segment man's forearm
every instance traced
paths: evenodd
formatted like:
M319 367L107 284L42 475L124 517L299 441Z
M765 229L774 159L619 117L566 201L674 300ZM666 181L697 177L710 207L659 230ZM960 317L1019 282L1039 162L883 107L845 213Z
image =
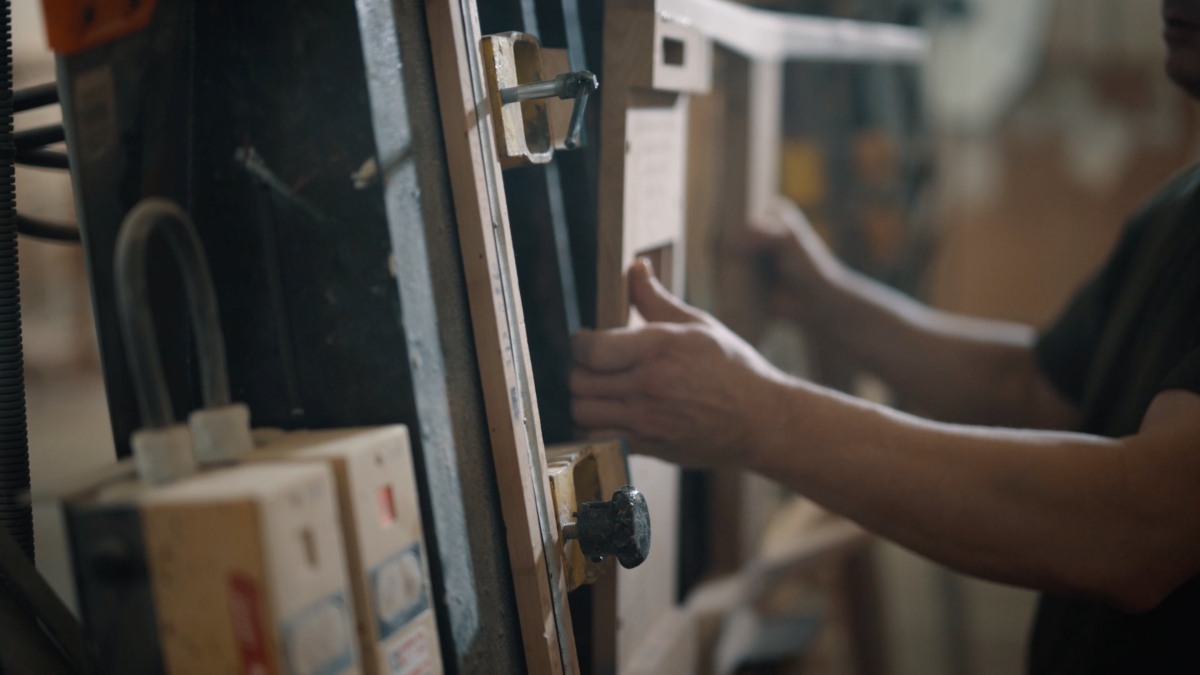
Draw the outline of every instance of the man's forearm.
M884 379L906 403L939 420L967 423L1029 427L1068 428L1073 420L1073 411L1046 383L1034 363L1032 347L1036 335L1031 327L1013 323L957 316L927 307L894 290L847 270L817 302L821 319L816 323L864 369Z
M995 580L1045 590L1093 595L1132 610L1151 606L1193 567L1198 555L1192 533L1176 532L1200 507L1200 500L1182 479L1200 469L1200 463L1165 446L1189 440L1162 436L1116 440L1065 433L982 429L927 421L796 381L780 386L779 423L763 431L751 467L900 544L957 569ZM1183 549L1179 541L1194 542Z

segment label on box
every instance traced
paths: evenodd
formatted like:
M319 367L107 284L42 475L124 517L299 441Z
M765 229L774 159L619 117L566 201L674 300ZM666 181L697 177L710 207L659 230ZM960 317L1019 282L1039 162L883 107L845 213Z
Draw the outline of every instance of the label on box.
M369 576L372 608L375 615L380 641L386 640L428 608L423 561L420 543L417 542L382 562L370 571Z
M249 576L241 573L233 573L228 577L229 609L241 666L240 672L244 675L266 675L270 672L262 614L261 595L257 582Z
M353 641L351 636L349 612L344 594L339 591L312 605L285 621L283 627L283 641L288 664L288 672L292 675L336 675L352 667L356 662Z
M390 675L429 675L433 673L432 654L433 647L430 643L429 633L423 625L419 625L408 635L404 636L395 647L390 650L387 655L388 666Z

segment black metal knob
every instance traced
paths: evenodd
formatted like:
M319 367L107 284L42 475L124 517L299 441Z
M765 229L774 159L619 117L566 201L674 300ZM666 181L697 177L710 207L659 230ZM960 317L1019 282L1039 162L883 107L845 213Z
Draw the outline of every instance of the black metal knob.
M569 524L563 528L564 537L578 539L582 552L597 561L608 555L616 555L621 565L628 569L636 567L645 561L649 553L651 530L647 503L642 493L628 485L616 491L610 501L595 501L582 503L575 523Z

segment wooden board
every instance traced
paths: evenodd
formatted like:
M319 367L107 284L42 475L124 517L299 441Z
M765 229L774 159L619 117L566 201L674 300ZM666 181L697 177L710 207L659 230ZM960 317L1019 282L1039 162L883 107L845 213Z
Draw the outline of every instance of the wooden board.
M660 11L656 3L627 0L609 0L605 9L598 229L597 326L618 327L640 318L630 316L625 271L641 255L650 258L661 281L671 290L682 295L685 275L685 230L688 127L688 94L708 89L711 75L711 48L707 40L686 23ZM688 629L677 621L676 595L679 563L680 473L678 467L651 458L633 457L630 461L631 483L646 495L653 531L650 557L635 570L617 569L614 585L597 587L596 594L614 594L599 601L594 626L609 620L608 635L597 635L596 644L612 650L600 667L625 672L688 672L681 660L695 651Z
M663 284L677 293L682 291L684 275L684 230L687 129L687 93L707 90L711 74L711 47L695 30L656 10L652 3L617 0L606 5L601 135L598 222L598 275L597 326L606 327L624 326L629 316L625 273L629 265L642 254L650 257Z
M559 534L552 521L553 507L524 328L501 172L494 153L495 143L490 107L484 95L484 76L478 52L481 37L475 3L452 0L434 0L426 8L442 122L478 358L517 603L528 671L532 673L577 672L575 650L561 569Z
M660 9L686 23L711 40L753 60L779 62L785 60L861 61L876 60L919 62L925 57L928 46L926 35L921 29L895 25L790 14L753 8L728 0L660 0Z
M754 342L766 326L765 297L754 262L745 258L746 224L768 212L778 193L781 132L782 62L789 59L916 61L923 57L926 43L921 30L764 12L721 0L611 0L606 4L604 90L601 129L597 322L600 327L622 326L639 318L629 313L624 272L641 254L650 257L662 282L679 295L686 279L697 282L688 287L700 303ZM615 666L628 672L686 672L699 664L693 651L703 647L675 604L677 551L670 556L652 557L642 568L617 575ZM715 571L733 572L753 556L778 498L762 478L733 472L714 475L710 554ZM654 460L636 457L630 464L634 482L661 511L652 515L655 542L678 542L678 469ZM701 97L698 119L692 121L686 94L706 91L713 70L710 41L722 45L720 97ZM691 75L665 76L664 64L682 54ZM684 261L701 263L700 274L685 276ZM700 240L689 243L688 234L700 234Z

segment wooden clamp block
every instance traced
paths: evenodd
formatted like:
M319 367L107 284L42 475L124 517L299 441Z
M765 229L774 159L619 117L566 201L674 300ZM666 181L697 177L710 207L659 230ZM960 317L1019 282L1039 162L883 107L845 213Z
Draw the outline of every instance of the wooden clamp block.
M316 463L330 467L336 483L351 583L354 596L359 641L364 673L404 673L438 675L443 672L436 622L429 595L429 578L417 490L407 429L403 424L371 428L289 432L276 437L240 459L247 462L277 462Z
M613 0L605 10L604 93L602 105L599 201L598 284L597 324L601 327L625 326L628 318L628 303L624 272L637 257L649 256L665 286L678 293L683 289L685 191L688 127L688 94L704 92L711 86L711 43L685 20L661 9L660 3L631 0Z
M531 163L547 163L552 159L553 153L547 99L505 103L501 101L500 91L522 84L547 79L542 63L541 47L536 37L521 32L507 32L482 37L481 47L495 132L497 152L502 167L509 168Z
M237 673L360 673L352 619L353 614L334 484L328 468L316 465L258 465L218 469L167 486L153 487L132 479L101 486L66 499L65 506L83 613L93 637L109 638L99 644L102 663L110 672Z
M628 469L620 440L612 440L599 443L566 444L548 447L546 451L548 470L559 527L574 520L582 502L608 500L615 491L629 483ZM614 564L608 559L595 563L581 551L579 540L562 538L563 567L568 590L573 590L584 584L594 583L605 570L611 570Z

